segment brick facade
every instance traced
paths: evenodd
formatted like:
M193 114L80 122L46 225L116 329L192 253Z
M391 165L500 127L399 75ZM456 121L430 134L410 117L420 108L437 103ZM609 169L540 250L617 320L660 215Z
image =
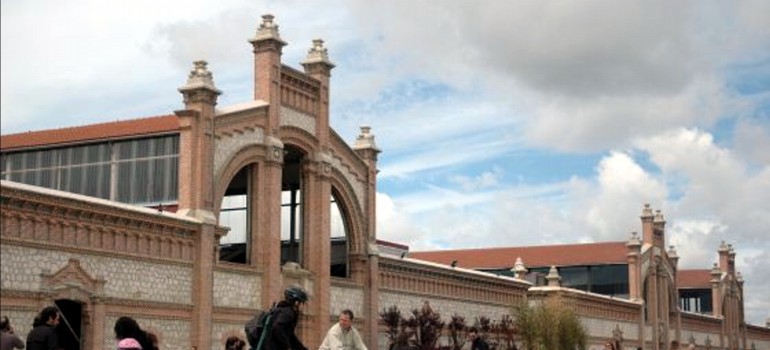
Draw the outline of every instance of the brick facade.
M621 339L625 349L641 345L655 349L673 338L685 343L689 336L703 350L707 339L716 347L770 348L770 329L745 326L739 313L742 286L734 276L734 255L728 248L720 257L724 262L713 283L719 317L682 314L669 302L676 262L663 248L664 238L657 236L665 223L655 216L643 216L643 243L629 245L631 300L618 300L559 287L535 288L526 281L379 253L375 229L375 204L378 149L370 129L364 126L352 147L329 127L330 63L321 39L314 41L301 71L281 64L281 52L284 45L272 16L264 16L251 43L254 51L254 101L223 108L217 107L218 91L204 61L198 61L181 89L183 107L175 112L180 140L178 212L170 213L2 181L0 251L0 313L9 316L20 335L28 334L35 312L59 299L79 304L83 350L114 348L112 325L119 316L128 315L159 336L161 349L220 349L228 335L243 335L243 325L254 313L280 299L285 286L300 285L311 294L298 331L308 348L316 348L339 311L349 307L356 315L355 323L371 349L386 347L377 313L393 304L406 312L427 302L446 319L455 313L470 319L481 316L497 319L508 314L514 305L558 294L573 301L589 332L594 347L610 337ZM218 261L218 240L228 229L217 225L220 205L233 178L243 169L248 169L251 244L246 265ZM303 245L300 264L291 262L281 265L281 189L286 153L290 148L301 155ZM340 278L330 276L330 197L334 196L346 222L348 277ZM656 315L646 322L644 312Z

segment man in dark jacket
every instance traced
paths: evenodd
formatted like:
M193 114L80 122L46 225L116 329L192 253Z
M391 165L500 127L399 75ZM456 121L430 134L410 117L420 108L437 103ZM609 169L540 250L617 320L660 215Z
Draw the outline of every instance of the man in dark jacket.
M471 350L489 350L489 347L485 340L480 336L479 337L478 331L476 328L472 328L469 332L470 339L472 340L471 346Z
M39 315L41 323L32 329L32 331L28 334L26 342L27 350L54 350L59 347L58 338L56 331L56 327L59 323L60 317L57 307L50 306L43 309Z
M260 350L308 350L297 337L295 331L299 317L299 307L308 300L307 294L300 287L289 287L284 292L284 300L279 302L276 306L276 310L271 319L269 329L264 341Z

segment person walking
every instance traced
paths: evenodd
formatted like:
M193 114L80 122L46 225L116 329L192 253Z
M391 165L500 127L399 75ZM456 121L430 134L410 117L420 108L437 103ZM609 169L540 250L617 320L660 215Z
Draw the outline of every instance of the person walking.
M149 333L141 329L137 321L130 317L126 316L123 316L117 319L114 327L115 337L118 341L131 338L138 342L144 350L158 350L158 347L153 342Z
M28 350L56 350L59 346L56 328L60 321L60 315L57 308L54 306L49 306L40 311L39 317L39 321L35 327L29 333L26 340L26 345Z
M489 346L485 340L478 334L478 330L475 328L471 328L469 332L469 336L471 340L471 350L489 350Z
M352 321L354 317L353 312L348 309L344 309L339 316L339 322L332 326L328 331L319 349L320 350L368 350L363 342L359 333L352 325Z
M300 312L300 308L308 299L306 292L302 289L298 287L289 287L284 292L284 299L277 304L268 329L264 329L266 333L261 348L255 350L308 350L297 337L295 331L299 318Z
M14 335L14 330L10 323L9 317L3 315L0 319L0 350L5 350L24 349L25 345L23 341L15 334Z
M245 346L245 341L240 338L236 336L231 336L226 339L225 348L225 350L243 350Z
M118 350L141 350L143 349L139 342L135 339L131 338L124 338L118 342Z

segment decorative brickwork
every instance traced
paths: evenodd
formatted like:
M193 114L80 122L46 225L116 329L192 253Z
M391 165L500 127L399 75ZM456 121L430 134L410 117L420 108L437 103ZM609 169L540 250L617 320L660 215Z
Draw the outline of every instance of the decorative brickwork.
M316 122L315 118L311 115L286 107L281 107L281 126L291 126L299 128L307 132L312 135L316 135Z

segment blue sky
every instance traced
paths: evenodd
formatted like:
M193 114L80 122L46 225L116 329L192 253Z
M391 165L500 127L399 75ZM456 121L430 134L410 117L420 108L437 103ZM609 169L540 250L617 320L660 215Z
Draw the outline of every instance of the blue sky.
M287 43L282 62L298 68L315 38L324 38L333 62L331 123L341 136L353 142L361 125L371 125L381 153L378 183L378 237L410 245L414 250L626 240L631 231L639 231L642 204L649 203L668 217L668 242L676 247L683 268L709 268L716 259L716 249L722 240L737 247L738 267L746 279L747 313L751 323L764 323L770 309L770 238L770 3L763 1L591 1L489 2L480 7L477 1L320 1L314 2L229 0L197 2L138 0L120 3L98 1L6 0L2 1L2 134L172 113L183 105L176 88L183 84L194 60L206 59L221 91L220 107L251 99L252 55L247 39L253 36L262 14L273 13Z

